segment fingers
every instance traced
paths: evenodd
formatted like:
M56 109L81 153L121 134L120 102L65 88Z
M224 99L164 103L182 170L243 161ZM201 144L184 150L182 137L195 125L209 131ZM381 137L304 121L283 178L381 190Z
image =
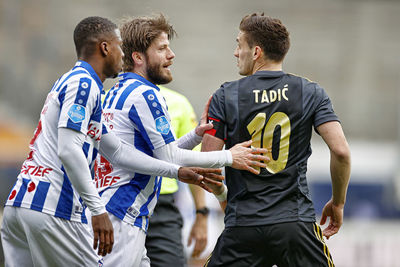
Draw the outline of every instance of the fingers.
M218 186L222 186L222 182L213 180L214 179L210 179L206 177L205 177L203 181L205 183L212 184Z
M98 215L92 217L92 224L94 236L93 249L98 251L98 255L103 256L108 255L106 254L111 253L114 241L113 233L113 229L111 221L110 221L107 212L102 214Z
M94 231L94 238L93 245L93 249L96 250L98 246L99 237L99 233L96 229L96 231Z
M99 245L98 251L98 255L105 256L104 252L105 244L105 236L103 231L100 231L99 236L100 236Z
M201 118L201 122L206 123L207 120L209 107L212 99L212 94L208 99L204 108Z
M320 221L320 225L324 225L326 222L327 217L325 213L323 211L322 214Z
M251 145L252 141L253 140L250 140L237 144L244 147L249 147Z
M254 167L257 167L266 168L267 166L268 165L262 162L256 161L251 161L250 165Z
M221 174L222 172L222 170L221 169L207 168L194 167L191 169L197 173L205 175L204 174L212 173L217 174Z
M248 171L254 174L259 175L260 173L260 169L257 169L250 166L248 166L247 168L247 172Z
M323 236L324 236L328 239L335 234L338 233L339 229L339 228L333 225L329 225L328 227L323 230Z
M268 153L268 149L264 148L258 148L252 147L251 149L251 153L254 154L264 154Z
M208 192L211 193L213 192L212 189L203 182L202 181L199 185L198 183L199 186Z

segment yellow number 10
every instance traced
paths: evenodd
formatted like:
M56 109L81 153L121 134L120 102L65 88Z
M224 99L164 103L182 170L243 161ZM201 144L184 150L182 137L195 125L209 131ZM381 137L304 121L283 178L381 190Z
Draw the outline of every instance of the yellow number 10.
M270 118L266 124L266 113L258 113L252 121L248 124L247 129L249 133L252 137L253 142L252 145L260 148L262 143L262 147L268 149L268 157L270 158L270 162L267 165L267 170L271 173L276 173L284 169L287 163L289 154L289 143L291 130L289 117L285 113L279 112L275 112ZM278 124L281 128L281 133L279 145L279 150L278 157L275 161L272 156L272 152L273 134Z

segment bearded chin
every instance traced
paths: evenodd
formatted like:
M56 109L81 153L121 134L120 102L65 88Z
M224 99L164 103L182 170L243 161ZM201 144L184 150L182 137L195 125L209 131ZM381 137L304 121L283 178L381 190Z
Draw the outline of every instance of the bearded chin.
M172 77L170 76L163 76L160 70L159 71L159 66L154 66L154 65L152 66L148 66L147 70L147 76L150 82L151 82L154 84L165 84L169 83L172 79Z

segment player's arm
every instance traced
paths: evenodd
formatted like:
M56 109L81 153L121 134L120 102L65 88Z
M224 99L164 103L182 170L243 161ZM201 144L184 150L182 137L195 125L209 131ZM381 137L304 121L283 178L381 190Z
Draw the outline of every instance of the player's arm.
M328 238L338 232L343 222L343 211L346 200L346 195L350 177L351 161L350 150L339 121L331 121L322 124L316 128L317 130L329 148L330 152L330 168L332 184L332 198L325 206L322 212L321 224L325 224L327 217L330 217L330 221L328 227L323 230L323 234Z
M164 145L159 148L153 150L154 155L156 158L171 162L184 166L196 166L212 168L217 168L225 166L230 166L233 168L243 170L247 170L258 175L259 170L254 169L255 166L265 168L266 164L260 161L269 162L269 157L258 154L266 153L266 149L256 148L250 149L251 141L245 141L247 142L240 143L228 150L204 152L192 151L179 148L175 142Z
M205 248L207 244L207 230L208 214L206 213L196 212L196 216L189 235L188 242L189 247L194 239L194 246L192 254L192 257L198 257L202 253ZM193 197L194 202L196 210L207 210L206 206L204 190L198 187L193 185L189 185L190 190Z
M175 164L156 159L138 150L133 146L124 142L112 132L105 131L101 139L99 152L113 165L117 165L124 169L149 175L164 176L178 179L184 182L198 185L208 191L212 191L202 181L207 181L212 184L214 183L219 184L223 177L218 176L219 170L195 168L181 167ZM212 179L209 178L211 175Z
M98 254L104 256L112 251L113 241L113 227L103 204L92 181L91 173L87 161L87 159L82 149L88 130L90 121L92 117L101 116L100 110L98 90L93 79L87 76L76 76L77 79L71 80L68 84L62 98L57 98L60 102L60 110L58 122L58 155L71 182L74 188L88 207L92 214L92 225L94 236L93 248L98 250Z
M113 239L113 229L112 224L108 217L105 207L93 183L90 171L82 147L86 137L83 133L67 128L62 127L58 129L58 155L73 186L80 196L91 212L94 232L94 239L93 248L96 249L98 244L98 254L104 256L108 253L111 253L114 240Z
M201 151L212 151L219 150L223 149L224 145L224 141L221 139L217 137L213 136L209 134L205 134L203 138L202 147ZM220 186L209 185L213 191L213 193L216 197L217 198L222 209L223 210L225 210L227 203L227 188L225 184L223 184Z

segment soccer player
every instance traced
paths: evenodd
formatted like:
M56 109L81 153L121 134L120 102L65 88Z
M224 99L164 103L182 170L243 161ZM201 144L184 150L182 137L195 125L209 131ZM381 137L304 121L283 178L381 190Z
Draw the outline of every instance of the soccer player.
M147 255L150 259L151 266L156 267L168 266L172 261L176 267L187 265L182 242L182 231L183 221L180 213L174 202L174 195L178 190L178 182L174 179L163 177L159 197L153 213L149 221L149 225L146 238L145 246L147 251ZM177 138L181 137L196 127L197 123L196 116L192 106L187 98L181 94L164 86L159 85L161 94L165 97L171 119L171 126L174 130ZM208 209L205 202L205 191L196 185L189 185L190 191L193 197L196 210L196 216L189 235L188 245L194 243L192 257L197 257L205 248L207 244Z
M169 40L174 35L174 31L163 15L153 17L143 17L135 18L123 24L121 28L122 44L125 73L121 74L119 82L107 93L103 105L104 115L110 128L118 136L126 142L133 145L138 149L157 158L185 166L218 167L229 165L233 167L258 173L253 167L266 166L258 160L264 160L268 161L268 157L256 154L267 152L263 149L249 149L251 141L238 144L229 150L204 153L190 150L201 142L204 131L211 127L207 124L207 105L201 118L199 126L175 142L175 135L170 123L170 118L165 101L156 84L165 84L171 81L172 77L169 67L173 62L174 54L169 46ZM118 167L108 163L105 159L98 157L98 189L105 203L115 230L115 241L113 253L104 258L106 264L113 266L149 266L149 260L146 255L145 240L149 217L152 213L158 197L161 183L161 177L148 175ZM103 184L106 178L114 182Z
M343 211L350 174L350 151L339 121L332 108L331 102L324 89L317 84L304 78L283 72L282 67L283 60L289 48L289 33L280 20L256 13L243 17L240 24L235 55L240 74L246 77L236 81L224 83L213 95L209 111L209 119L213 121L214 128L205 134L202 147L203 151L220 150L225 145L227 149L238 143L251 138L254 146L268 149L269 161L265 169L261 169L260 174L241 171L226 167L227 205L225 209L225 228L218 240L207 266L295 266L334 266L323 236L328 238L339 231L343 218ZM332 198L325 206L322 213L321 224L325 223L328 216L331 222L323 232L315 222L315 213L306 180L307 160L311 153L310 141L313 127L329 147L331 155Z
M116 165L154 175L164 175L181 178L203 186L206 179L193 171L208 174L206 170L184 168L152 158L130 146L121 142L113 133L108 133L102 122L102 109L100 103L100 93L103 87L102 82L109 77L115 77L121 69L122 63L121 37L117 26L107 19L99 17L89 17L79 22L74 31L74 40L78 61L72 69L58 79L50 91L40 115L40 120L29 146L31 150L9 195L4 209L1 236L5 259L5 266L102 266L102 260L99 255L103 256L111 252L113 244L113 228L103 203L93 183L90 169L98 151ZM93 235L88 227L84 207L88 207L92 215ZM95 250L98 246L98 255L92 247L92 243Z

